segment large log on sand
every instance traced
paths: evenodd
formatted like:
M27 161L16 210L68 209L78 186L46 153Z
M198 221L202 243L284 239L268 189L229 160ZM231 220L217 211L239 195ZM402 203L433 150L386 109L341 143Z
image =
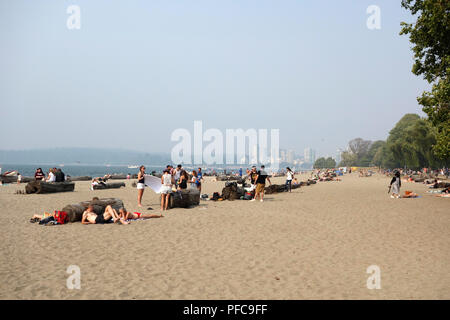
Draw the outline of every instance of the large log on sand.
M92 177L90 176L75 176L73 177L67 178L68 181L91 181L92 179Z
M35 193L39 194L50 193L65 192L74 191L75 184L72 182L50 182L32 181L27 184L25 188L26 193L29 194Z
M11 176L7 176L9 175L3 176L4 175L0 176L0 180L1 182L6 184L9 183L17 183L17 175ZM22 176L21 181L21 183L27 183L35 180L34 177L28 177Z
M180 191L174 192L171 193L168 206L170 208L186 208L194 206L199 205L200 201L200 191L196 189L185 189Z
M87 209L90 204L92 204L94 208L94 212L99 215L104 213L106 206L111 205L113 209L118 210L124 206L122 200L115 198L105 198L107 199L102 199L82 202L65 206L61 211L66 211L69 217L69 221L72 222L81 221L83 212Z
M124 182L119 182L117 183L110 183L94 185L93 188L95 190L112 189L121 188L119 187L124 187L126 186Z

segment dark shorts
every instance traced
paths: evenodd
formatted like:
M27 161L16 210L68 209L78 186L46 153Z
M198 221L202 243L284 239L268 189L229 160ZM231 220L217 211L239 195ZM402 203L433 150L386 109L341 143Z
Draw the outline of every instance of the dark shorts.
M95 222L97 224L103 224L112 222L112 219L106 220L104 218L103 214L99 214L101 215L97 215Z

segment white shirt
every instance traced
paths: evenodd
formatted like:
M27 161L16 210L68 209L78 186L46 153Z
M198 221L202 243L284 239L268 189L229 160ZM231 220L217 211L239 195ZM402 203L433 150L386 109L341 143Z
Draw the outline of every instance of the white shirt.
M163 175L163 183L164 181L163 185L166 186L172 186L172 176L169 174L167 173Z
M287 173L287 180L292 180L293 178L293 173L289 171Z
M56 176L51 172L50 171L48 181L46 182L55 182L56 180Z

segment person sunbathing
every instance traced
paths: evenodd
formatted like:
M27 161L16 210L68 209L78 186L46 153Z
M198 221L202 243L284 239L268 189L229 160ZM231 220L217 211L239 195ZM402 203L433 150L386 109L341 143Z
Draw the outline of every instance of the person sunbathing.
M127 220L142 219L159 218L163 217L161 213L160 215L154 214L145 213L131 212L127 211L125 208L121 208L119 211L119 217L122 219Z
M119 222L122 224L130 224L127 222L123 219L122 220L115 209L113 209L109 204L105 209L105 210L103 214L97 215L94 211L94 207L90 204L87 209L83 212L81 224L101 224L110 223L112 218L114 223Z
M411 191L405 191L405 195L402 196L402 198L417 198L418 196L419 195Z
M40 222L42 220L52 217L54 218L54 214L53 214L46 212L45 211L43 215L39 215L37 214L33 215L31 219L30 220L31 223ZM49 221L53 220L55 219L49 219Z

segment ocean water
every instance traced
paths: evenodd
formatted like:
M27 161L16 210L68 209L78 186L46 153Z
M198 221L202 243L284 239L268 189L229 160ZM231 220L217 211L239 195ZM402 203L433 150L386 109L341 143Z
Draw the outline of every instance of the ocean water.
M36 169L41 167L43 171L46 175L50 168L56 167L57 168L61 168L63 172L67 175L72 176L86 176L99 177L103 176L107 174L136 174L139 172L139 168L129 168L126 166L120 166L90 165L66 165L62 166L56 165L22 165L2 164L0 166L2 174L3 172L16 170L23 176L28 176L33 177ZM146 172L150 173L155 170L159 174L166 166L146 166Z

